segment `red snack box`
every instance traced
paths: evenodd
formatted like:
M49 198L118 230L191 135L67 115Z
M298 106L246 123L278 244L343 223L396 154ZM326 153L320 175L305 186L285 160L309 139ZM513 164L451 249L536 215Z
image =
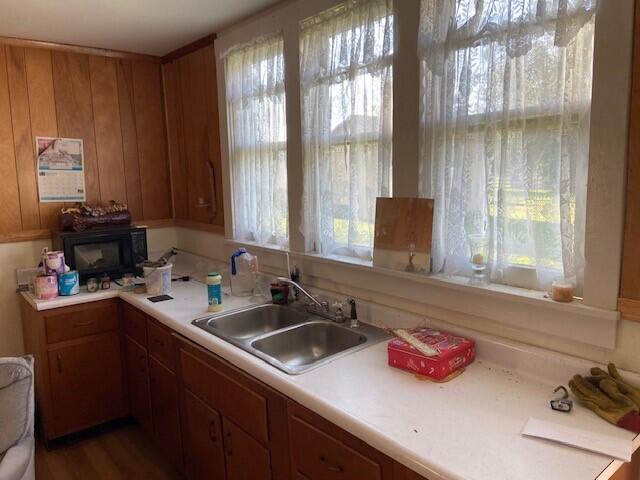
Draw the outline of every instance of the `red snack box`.
M433 348L439 352L438 356L428 357L421 353L415 348L402 339L397 337L388 343L388 364L393 367L409 371L438 380L443 380L454 372L472 363L475 358L475 342L471 340L446 332L424 327L420 327L407 332L417 339Z

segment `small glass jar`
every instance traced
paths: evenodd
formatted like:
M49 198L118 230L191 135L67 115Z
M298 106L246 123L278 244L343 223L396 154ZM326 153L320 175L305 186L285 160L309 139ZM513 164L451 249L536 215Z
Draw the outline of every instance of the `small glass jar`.
M134 290L135 283L135 279L133 274L131 273L126 273L122 278L122 290L126 292L130 292Z
M97 291L100 287L99 283L97 278L92 277L87 280L87 290L89 293L93 293Z
M111 280L109 276L107 275L103 275L100 279L100 289L105 290L110 289L111 285Z
M553 301L567 303L572 302L574 297L574 287L573 283L563 278L561 278L553 281L550 289L549 296Z
M488 284L487 266L488 252L488 239L486 235L482 234L473 234L468 236L468 241L471 255L470 260L472 271L469 283L472 285L480 286L484 286Z

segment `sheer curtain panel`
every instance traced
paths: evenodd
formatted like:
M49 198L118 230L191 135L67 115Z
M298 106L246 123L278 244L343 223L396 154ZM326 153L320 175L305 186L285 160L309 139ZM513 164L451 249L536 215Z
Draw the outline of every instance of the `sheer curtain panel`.
M545 289L555 277L563 276L577 281L579 292L584 266L584 238L594 32L596 0L422 0L419 45L421 60L421 193L435 199L433 242L433 272L468 273L474 244L481 240L493 281L538 289Z
M288 245L288 217L286 135L286 102L284 84L283 36L261 39L252 44L235 48L224 55L230 158L232 184L234 239L253 241L264 244Z
M371 259L375 219L375 197L391 195L393 8L391 0L350 0L330 10L302 22L300 35L304 189L303 231L307 249L324 255L339 254Z

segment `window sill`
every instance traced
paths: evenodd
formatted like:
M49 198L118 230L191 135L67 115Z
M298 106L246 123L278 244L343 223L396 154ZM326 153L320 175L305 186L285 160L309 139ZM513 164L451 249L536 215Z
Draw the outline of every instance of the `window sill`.
M544 292L497 284L482 286L470 285L466 277L412 273L372 266L372 262L341 256L326 257L311 253L289 252L292 265L296 264L301 269L303 281L316 287L341 292L353 289L366 293L367 299L383 305L393 305L389 297L395 297L414 304L413 311L420 310L426 316L437 317L446 321L452 319L444 317L460 314L483 318L519 328L610 349L615 348L617 326L619 318L618 311L592 307L577 299L570 303L559 303L545 297ZM257 252L260 257L260 264L270 273L283 274L286 270L285 249L231 240L226 240L226 244L235 247L245 247Z

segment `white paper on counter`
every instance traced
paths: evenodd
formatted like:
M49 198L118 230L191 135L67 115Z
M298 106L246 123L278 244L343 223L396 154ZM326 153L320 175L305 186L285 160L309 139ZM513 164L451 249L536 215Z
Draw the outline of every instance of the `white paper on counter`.
M547 439L566 445L610 456L614 458L629 462L632 457L632 441L619 438L604 434L600 434L585 430L565 426L555 423L534 418L529 418L521 435Z

